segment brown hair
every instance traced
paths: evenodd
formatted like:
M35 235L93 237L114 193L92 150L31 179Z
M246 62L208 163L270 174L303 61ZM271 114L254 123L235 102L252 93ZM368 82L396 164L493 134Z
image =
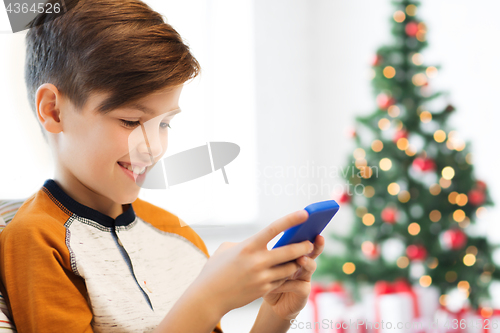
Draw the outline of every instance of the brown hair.
M36 114L35 98L38 87L44 83L52 83L80 110L92 92L110 92L110 97L99 106L98 112L105 113L126 105L157 91L167 88L178 86L195 77L201 72L200 66L176 30L164 21L163 16L153 10L147 5L139 0L65 0L65 6L71 9L61 15L41 13L28 24L29 30L26 36L26 48L25 79L31 107ZM60 0L51 0L50 3L57 4Z

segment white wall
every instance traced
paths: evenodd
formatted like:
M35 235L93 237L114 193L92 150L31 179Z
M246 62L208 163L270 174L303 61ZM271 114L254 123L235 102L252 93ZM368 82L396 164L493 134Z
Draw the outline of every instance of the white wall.
M387 40L387 19L389 6L383 1L362 1L363 7L360 2L340 1L283 1L256 1L256 57L257 89L258 159L263 177L260 182L264 195L260 196L261 217L264 223L269 222L290 211L300 209L313 202L332 198L331 191L342 182L341 177L322 179L312 176L312 172L321 171L321 167L344 167L353 146L346 136L353 123L353 117L361 112L371 112L373 104L369 82L369 62L374 51L381 42ZM287 170L290 166L294 167L282 177L266 177L265 168L279 172L281 168ZM293 177L293 170L312 177ZM293 188L292 195L275 195ZM340 214L336 222L343 221Z

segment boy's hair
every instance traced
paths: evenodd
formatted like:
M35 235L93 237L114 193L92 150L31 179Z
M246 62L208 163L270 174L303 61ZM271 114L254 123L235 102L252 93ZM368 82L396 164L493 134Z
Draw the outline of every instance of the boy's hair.
M65 6L71 10L63 14L40 14L28 25L30 29L26 36L26 48L25 79L31 108L36 113L35 99L38 87L44 83L51 83L80 110L86 102L90 94L96 92L111 93L98 109L98 112L105 113L134 102L154 92L167 88L178 86L195 77L201 72L200 66L181 37L173 27L165 22L161 15L139 0L65 0ZM53 4L60 1L50 0Z

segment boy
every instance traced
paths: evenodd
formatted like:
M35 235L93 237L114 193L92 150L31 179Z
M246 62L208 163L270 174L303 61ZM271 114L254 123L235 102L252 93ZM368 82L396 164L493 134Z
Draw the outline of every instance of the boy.
M140 0L77 0L65 2L70 11L57 17L42 13L35 18L27 35L26 78L29 99L52 151L56 166L54 178L47 180L42 188L25 202L11 222L0 235L0 288L19 332L222 332L219 321L225 313L261 297L265 298L251 332L285 332L306 302L310 287L310 278L316 267L314 260L323 250L325 240L319 235L314 245L307 241L268 251L266 244L280 232L307 220L307 212L301 211L285 216L242 243L223 243L210 259L203 240L177 216L137 198L140 189L138 185L166 151L169 122L180 109L178 104L183 84L199 73L199 65L176 31ZM147 140L134 138L132 131L147 124Z

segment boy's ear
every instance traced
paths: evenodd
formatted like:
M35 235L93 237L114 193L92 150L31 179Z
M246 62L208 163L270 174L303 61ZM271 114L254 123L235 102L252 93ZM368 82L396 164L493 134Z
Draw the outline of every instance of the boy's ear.
M62 126L60 118L60 108L62 104L62 96L58 90L57 87L52 84L48 83L43 83L38 89L36 93L36 109L37 117L40 122L47 132L54 133L58 133L62 131Z

